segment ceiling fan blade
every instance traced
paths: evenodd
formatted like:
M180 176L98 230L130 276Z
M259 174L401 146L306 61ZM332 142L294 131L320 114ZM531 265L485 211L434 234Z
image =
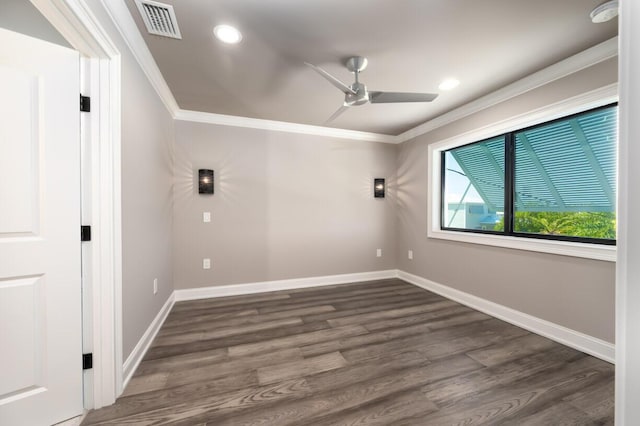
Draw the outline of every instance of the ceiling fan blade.
M438 94L428 93L417 93L395 92L391 92L369 91L369 98L371 103L391 103L414 102L430 102L437 98Z
M321 68L312 64L305 62L305 64L314 70L328 81L333 85L346 94L356 94L356 92L344 83Z
M349 108L343 104L339 109L334 112L324 123L325 125L333 121L334 120Z

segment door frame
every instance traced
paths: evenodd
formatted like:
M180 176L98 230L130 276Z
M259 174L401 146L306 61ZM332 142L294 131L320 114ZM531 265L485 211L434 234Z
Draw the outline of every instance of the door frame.
M30 0L33 4L83 58L84 65L80 70L89 74L82 77L89 82L89 93L83 94L91 96L91 113L83 118L89 129L82 143L88 143L92 147L88 163L83 165L82 185L90 196L81 203L90 213L90 223L84 223L92 226L92 241L88 247L89 261L83 262L85 269L83 274L91 284L91 306L82 306L89 309L89 318L83 326L90 327L93 352L93 380L84 382L85 390L85 409L98 408L112 404L122 392L122 253L121 218L121 54L89 8L83 0Z

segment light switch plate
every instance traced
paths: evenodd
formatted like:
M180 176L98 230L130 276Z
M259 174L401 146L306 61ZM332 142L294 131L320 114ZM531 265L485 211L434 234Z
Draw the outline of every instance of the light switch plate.
M203 269L210 269L211 267L211 260L208 258L204 258L203 261Z
M203 212L203 221L204 223L208 223L211 222L211 213L209 212Z
M408 250L408 258L409 260L413 260L413 252L412 250Z
M377 249L376 254L377 257L382 257L382 249Z

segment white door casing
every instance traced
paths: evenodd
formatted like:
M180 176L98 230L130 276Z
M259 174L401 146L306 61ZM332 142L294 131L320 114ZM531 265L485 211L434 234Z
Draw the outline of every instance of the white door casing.
M91 114L83 113L85 125L88 121L91 164L83 163L83 168L91 171L83 177L90 196L83 200L84 211L92 217L85 224L92 225L92 242L83 246L87 257L84 273L91 276L91 289L90 324L84 324L92 329L92 345L93 356L92 383L86 383L88 393L92 394L86 401L85 409L96 408L112 404L122 391L122 284L120 151L121 135L121 55L117 47L85 0L29 0L76 50L89 61L89 87L82 86L83 94L91 96ZM95 3L104 5L121 2L113 0L100 0ZM127 9L123 2L120 8Z
M0 424L47 425L82 414L81 326L80 201L79 59L76 51L9 31L0 28L0 160L0 378Z

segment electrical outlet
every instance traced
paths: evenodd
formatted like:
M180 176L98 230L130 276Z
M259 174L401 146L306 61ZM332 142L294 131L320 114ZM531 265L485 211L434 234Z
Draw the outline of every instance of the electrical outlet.
M409 260L413 260L413 252L412 250L408 250L408 258Z
M376 254L377 257L382 257L382 249L378 248L380 249L377 249Z
M154 278L153 283L153 293L154 295L157 294L158 290L158 279L156 278Z
M211 213L209 212L203 212L203 221L204 223L208 223L211 222Z
M211 260L208 258L204 258L203 261L203 269L210 269L211 267Z

